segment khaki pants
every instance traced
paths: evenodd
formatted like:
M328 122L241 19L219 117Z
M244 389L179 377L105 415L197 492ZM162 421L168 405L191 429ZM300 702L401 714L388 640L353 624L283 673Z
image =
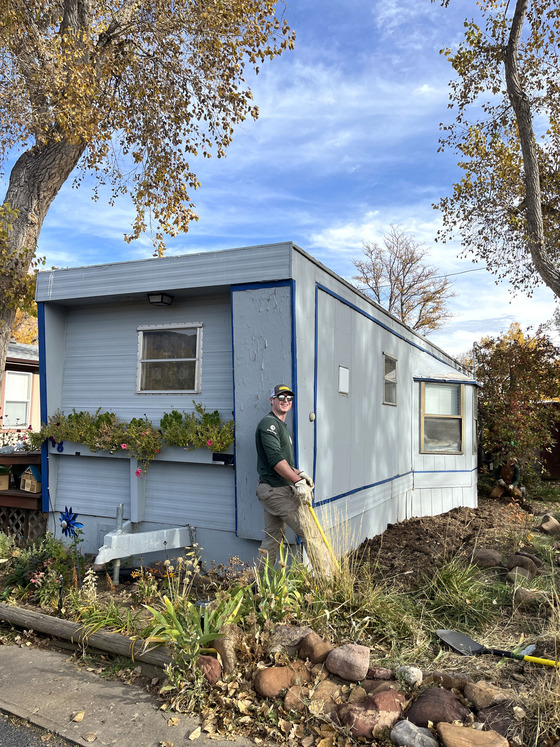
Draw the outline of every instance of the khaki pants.
M301 538L303 547L313 567L315 573L329 577L332 573L332 566L331 559L308 509L299 499L294 488L290 486L272 487L265 483L259 482L256 493L264 511L264 529L265 537L261 544L261 556L257 564L259 572L266 562L267 558L272 566L277 562L279 544L284 540L286 524Z
M265 536L261 544L262 556L259 561L258 566L264 565L268 554L268 560L272 566L276 563L279 545L284 539L286 525L290 527L301 539L305 548L305 532L303 527L301 503L294 489L290 486L273 487L260 481L257 487L256 494L264 510L264 530Z

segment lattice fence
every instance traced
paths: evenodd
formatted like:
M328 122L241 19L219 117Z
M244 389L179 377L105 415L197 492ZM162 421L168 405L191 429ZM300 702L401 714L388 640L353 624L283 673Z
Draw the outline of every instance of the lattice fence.
M0 506L0 531L9 536L13 536L18 544L23 543L32 542L44 536L46 531L47 523L47 514L37 509L25 509Z

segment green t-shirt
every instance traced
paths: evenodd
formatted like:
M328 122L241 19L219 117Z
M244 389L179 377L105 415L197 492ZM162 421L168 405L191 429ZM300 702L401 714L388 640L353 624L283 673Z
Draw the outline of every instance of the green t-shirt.
M257 454L257 469L261 480L274 487L293 484L282 477L274 470L274 466L284 459L294 469L294 461L292 439L286 424L271 412L262 418L257 427L255 435Z

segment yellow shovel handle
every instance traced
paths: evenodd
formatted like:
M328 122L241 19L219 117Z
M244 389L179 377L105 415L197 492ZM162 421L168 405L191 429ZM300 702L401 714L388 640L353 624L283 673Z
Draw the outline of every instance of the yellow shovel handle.
M552 660L535 657L526 654L523 658L524 661L531 662L537 664L554 667L560 667L560 662Z
M340 567L336 557L319 522L314 510L309 500L307 500L306 503L313 518L320 534L326 547L329 552L334 563L338 571L340 571Z

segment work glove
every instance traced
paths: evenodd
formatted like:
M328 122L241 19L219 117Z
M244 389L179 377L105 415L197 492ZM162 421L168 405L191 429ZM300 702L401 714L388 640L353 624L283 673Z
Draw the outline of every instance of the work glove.
M304 503L311 499L310 498L311 494L311 490L304 478L294 484L294 488L297 496L303 504Z
M503 487L506 487L506 483L505 482L503 479L499 479L498 482L499 485Z
M304 472L305 471L300 471L299 474L300 478L304 480L311 489L315 488L314 487L314 483L311 477Z

